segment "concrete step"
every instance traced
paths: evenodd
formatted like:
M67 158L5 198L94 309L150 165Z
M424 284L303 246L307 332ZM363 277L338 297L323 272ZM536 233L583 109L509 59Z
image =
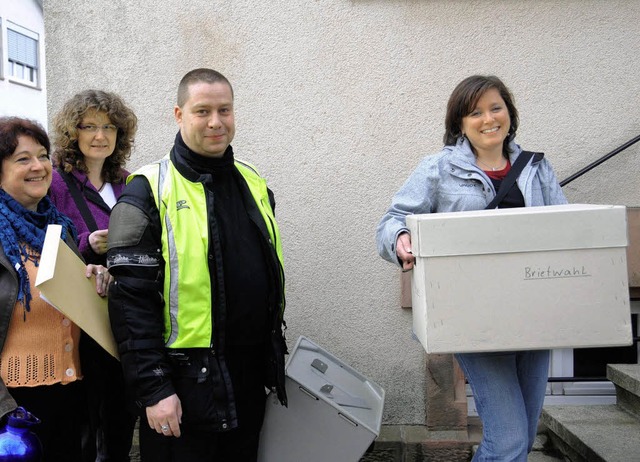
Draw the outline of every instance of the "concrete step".
M640 419L640 365L636 364L611 364L607 366L607 378L614 383L616 390L617 405L622 409L632 414Z
M559 406L546 406L542 411L541 421L547 428L553 445L566 455L572 462L623 462L640 461L640 420L615 405Z
M566 459L558 457L554 455L550 455L546 453L537 451L532 451L528 457L527 462L564 462Z
M563 462L566 460L562 454L556 448L551 445L547 434L548 432L544 426L540 424L539 431L543 431L537 435L531 453L528 455L527 462ZM478 446L474 446L472 451L474 456L478 449Z

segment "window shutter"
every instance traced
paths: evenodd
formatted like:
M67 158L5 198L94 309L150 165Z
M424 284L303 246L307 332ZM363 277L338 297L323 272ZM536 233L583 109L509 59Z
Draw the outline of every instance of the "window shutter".
M9 60L37 69L37 50L38 42L32 38L15 31L11 29L7 28L8 52Z

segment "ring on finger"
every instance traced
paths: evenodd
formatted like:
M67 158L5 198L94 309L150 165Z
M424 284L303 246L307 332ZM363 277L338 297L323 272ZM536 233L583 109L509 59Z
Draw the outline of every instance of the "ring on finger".
M170 425L161 425L161 430L164 432L168 431L170 427L168 426Z

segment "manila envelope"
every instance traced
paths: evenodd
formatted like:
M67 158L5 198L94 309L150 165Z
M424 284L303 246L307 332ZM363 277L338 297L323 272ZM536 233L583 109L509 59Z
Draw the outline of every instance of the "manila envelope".
M108 312L107 299L99 296L96 291L95 277L85 278L86 264L61 239L61 225L48 225L36 279L36 286L40 291L43 298L66 316L101 345L111 355L118 359L117 346L111 330Z

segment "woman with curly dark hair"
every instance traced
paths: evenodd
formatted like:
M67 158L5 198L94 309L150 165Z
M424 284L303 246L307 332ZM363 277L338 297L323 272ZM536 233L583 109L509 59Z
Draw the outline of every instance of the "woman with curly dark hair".
M48 224L61 225L61 237L75 251L75 228L71 220L58 211L47 196L51 180L50 142L44 129L37 122L17 117L0 117L0 419L0 424L6 423L9 414L19 405L31 412L42 421L32 429L41 440L45 461L81 462L80 414L86 406L82 399L84 363L81 365L79 346L81 335L80 328L63 314L41 297L35 283ZM104 297L111 279L103 266L87 265L85 276L95 275L97 293ZM1 460L14 459L4 451Z
M49 195L56 207L73 221L78 231L78 248L87 262L106 265L108 226L111 210L123 190L128 172L123 168L130 156L137 125L137 117L119 96L113 93L97 90L84 90L68 100L53 121L54 162L55 166ZM128 462L135 417L126 410L122 371L119 363L88 336L83 335L80 351L85 377L88 404L88 416L83 435L83 458L86 462L100 460Z
M58 167L54 172L50 195L57 208L70 217L78 229L80 250L87 262L104 264L107 241L107 230L110 211L124 188L124 180L128 174L124 167L130 155L137 126L137 117L118 95L100 90L86 90L72 97L55 117L53 123L54 164Z

